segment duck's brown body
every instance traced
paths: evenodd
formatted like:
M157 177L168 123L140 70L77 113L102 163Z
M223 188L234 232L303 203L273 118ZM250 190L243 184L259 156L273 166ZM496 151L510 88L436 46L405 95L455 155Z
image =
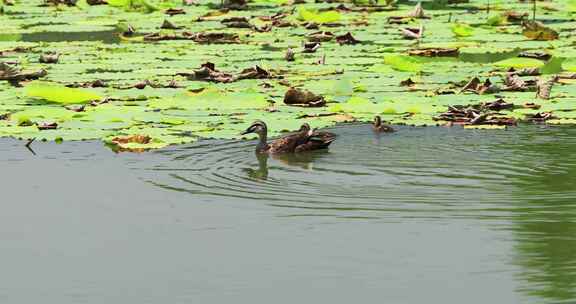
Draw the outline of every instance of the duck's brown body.
M300 130L292 134L277 139L270 143L267 143L267 127L265 123L261 121L256 121L244 132L242 134L254 133L258 134L260 140L256 148L256 152L261 153L279 154L282 153L295 153L323 149L327 148L336 138L335 134L327 132L318 132L310 129L309 124L303 124Z
M372 126L373 131L377 133L388 133L395 132L395 131L392 127L388 125L383 123L380 117L381 116L375 116Z

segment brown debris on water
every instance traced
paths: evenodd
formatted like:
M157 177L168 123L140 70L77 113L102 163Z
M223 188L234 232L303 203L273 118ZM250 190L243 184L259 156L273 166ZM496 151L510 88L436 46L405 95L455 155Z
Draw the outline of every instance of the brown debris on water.
M555 40L559 38L558 32L546 26L542 23L537 21L524 21L522 24L522 34L526 37L532 40L544 41Z
M421 26L417 28L409 27L405 28L401 28L399 29L405 39L420 39L423 37L424 29L423 25L419 25Z
M511 72L513 73L506 73L504 80L505 85L502 89L502 91L531 91L536 90L536 80L525 80L521 78L518 74Z
M533 114L529 114L526 116L526 120L529 121L536 123L541 123L545 122L550 119L553 119L554 117L552 113L550 112L538 112L540 113Z
M284 19L289 15L283 12L279 12L275 14L270 16L259 16L258 18L263 21L266 21L271 22L272 26L277 27L288 27L295 26L294 24Z
M541 73L540 68L526 68L518 70L513 69L515 68L510 68L508 71L509 74L514 74L520 76L536 76L541 75Z
M318 31L320 32L315 32L308 35L308 40L312 42L326 42L331 41L335 37L333 33L332 32L322 31Z
M326 102L322 96L313 93L307 90L301 89L297 89L291 86L286 92L284 98L284 103L288 105L307 107L319 107L324 106Z
M65 108L70 111L77 112L84 112L85 108L85 105L69 105L65 106Z
M152 138L147 135L127 135L123 136L119 136L112 138L111 142L113 146L111 147L114 152L135 152L137 153L144 152L149 149L143 148L131 148L125 147L129 144L132 143L145 145L152 142Z
M246 17L232 17L221 20L221 23L230 28L250 28L254 27L252 25Z
M540 78L538 81L536 85L536 97L540 99L550 99L552 86L558 81L559 77L558 76L554 76L550 79Z
M423 48L421 49L416 49L410 50L409 49L408 54L412 56L435 57L457 57L459 54L459 49L457 48Z
M270 72L265 70L258 66L256 66L242 70L238 75L234 75L230 73L222 72L216 69L215 64L208 62L201 65L199 69L192 72L180 73L176 75L184 76L191 80L210 81L208 82L228 83L245 79L264 79L273 78Z
M60 5L75 6L78 0L45 0L43 4L39 5L41 6L56 5L54 6Z
M238 34L233 33L215 32L202 32L191 35L191 39L198 43L211 44L217 44L240 43Z
M388 17L388 23L397 24L402 24L410 22L410 20L415 19L430 19L430 17L426 15L422 6L420 2L413 8L413 10L406 15L404 16L392 16Z
M161 26L159 27L162 29L169 29L174 30L180 29L184 28L181 26L177 26L173 23L167 19L164 19L164 20Z
M156 41L175 40L191 40L191 38L189 37L178 34L167 34L155 33L146 34L143 38L144 41Z
M56 129L58 128L58 124L55 122L37 122L36 125L39 130L51 130Z
M541 105L531 102L528 102L524 104L523 107L529 109L540 109L541 107Z
M105 0L86 0L87 4L92 6L97 5L106 5L109 3Z
M47 75L47 71L43 69L36 71L23 71L15 65L11 65L0 61L0 81L4 80L9 82L14 85L18 85L22 81L31 80L35 80L43 77Z
M347 32L346 34L334 37L336 38L336 42L340 44L341 45L347 44L348 45L354 45L360 43L360 41L354 38L350 32Z
M499 98L498 100L491 102L472 105L459 105L449 106L447 111L434 118L437 120L447 121L452 124L465 125L516 125L517 121L514 119L498 112L502 110L509 110L513 109L514 105L506 102Z
M165 11L164 13L170 16L172 16L182 14L186 14L186 13L184 9L174 8L170 8L166 10Z
M233 33L213 32L201 32L195 33L186 31L179 34L173 33L169 34L159 33L154 33L148 34L143 37L144 41L154 41L177 40L191 40L197 43L206 44L227 44L240 43L238 34Z
M409 86L409 87L414 85L416 84L411 78L407 78L409 79L404 80L403 79L400 83L401 86Z
M502 15L505 19L506 17L506 21L512 23L519 23L523 21L528 17L528 13L524 12L525 13L519 13L515 11L507 11L502 14Z
M288 48L286 51L285 56L284 55L285 60L291 62L291 61L295 61L295 53L293 49L292 48Z
M547 61L552 57L552 55L546 52L542 51L524 51L520 53L519 52L518 57L529 58L540 60Z
M423 8L420 1L418 3L414 8L407 16L408 17L416 18L421 19L423 19L430 18L426 16Z
M241 10L245 8L246 8L247 2L246 0L222 0L222 7L225 8L233 10Z
M318 27L320 27L318 23L312 22L307 22L303 24L303 27L309 30L316 30L320 28Z
M502 98L500 98L496 100L495 101L482 103L479 105L479 109L486 109L491 110L498 111L506 109L508 110L514 108L514 105L510 103L505 102Z
M468 91L473 92L480 95L487 94L495 93L499 91L499 89L496 85L492 84L490 80L488 78L483 82L482 83L478 77L475 77L469 81L460 91L460 93Z
M236 77L236 80L249 79L266 79L271 78L271 74L257 65L256 66L242 70Z
M116 144L139 143L137 144L147 144L151 142L151 137L146 135L130 135L126 136L121 136L115 137L110 141Z
M304 43L302 52L307 53L314 53L320 48L321 44L318 42L312 42L308 43Z
M39 60L40 63L51 64L53 64L58 63L60 55L61 54L55 53L44 53L40 55Z
M97 79L99 80L90 81L82 83L77 83L67 84L66 87L77 88L101 88L108 87L108 85L105 81L101 80Z

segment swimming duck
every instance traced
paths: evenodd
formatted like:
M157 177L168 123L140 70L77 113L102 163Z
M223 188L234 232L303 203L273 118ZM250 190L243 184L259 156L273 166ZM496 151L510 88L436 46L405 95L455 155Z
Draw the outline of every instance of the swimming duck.
M380 116L375 116L372 126L373 131L380 133L380 132L387 133L395 132L395 130L390 126L386 124L383 124Z
M320 132L311 129L309 125L305 123L301 126L299 130L294 133L288 135L275 140L269 144L267 141L267 126L263 121L257 120L248 127L241 135L252 133L258 134L259 138L259 142L256 147L256 153L272 153L270 154L301 152L316 150L327 148L336 138L335 134L328 132Z

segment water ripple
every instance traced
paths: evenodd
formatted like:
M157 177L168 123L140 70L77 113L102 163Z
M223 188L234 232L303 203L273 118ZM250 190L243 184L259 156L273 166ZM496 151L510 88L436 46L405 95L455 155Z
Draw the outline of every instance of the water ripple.
M348 126L333 129L340 136L330 150L297 155L270 156L254 154L254 141L204 141L193 145L155 152L158 161L147 159L147 163L136 163L134 167L142 172L144 179L159 187L224 200L228 199L264 202L266 206L306 212L314 211L324 217L329 210L333 216L359 217L460 217L475 216L479 218L498 216L508 218L521 207L509 204L529 200L568 200L576 197L576 190L548 191L540 185L551 177L566 175L574 171L576 160L570 154L576 144L576 131L562 128L541 129L527 126L505 131L466 131L455 128L403 128L393 135L374 136L365 126ZM534 212L543 212L539 206Z

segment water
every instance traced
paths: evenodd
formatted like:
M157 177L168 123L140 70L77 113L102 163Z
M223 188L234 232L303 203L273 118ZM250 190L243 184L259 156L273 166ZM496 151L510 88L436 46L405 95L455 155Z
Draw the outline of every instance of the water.
M346 126L332 130L341 136L329 151L298 156L258 158L253 154L253 142L208 141L141 154L114 154L97 142L33 143L36 156L25 149L22 142L4 139L1 143L3 187L0 205L0 262L0 302L6 303L347 303L358 301L365 303L574 303L576 299L576 166L576 129L526 126L500 131L464 131L457 128L404 128L392 135L375 136L364 126Z

